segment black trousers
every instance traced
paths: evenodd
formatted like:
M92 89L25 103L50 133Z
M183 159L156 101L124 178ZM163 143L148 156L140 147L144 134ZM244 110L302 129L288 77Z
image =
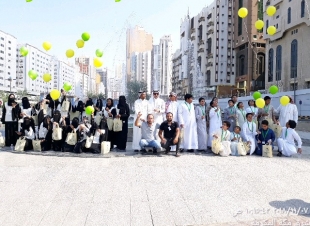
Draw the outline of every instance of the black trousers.
M74 148L73 152L76 153L81 153L86 150L85 149L86 140L82 140L84 141L77 142L77 143Z
M18 131L18 122L14 122L16 121L12 122L5 122L5 146L11 146L12 143L15 147L15 145L18 138L18 134L17 136L16 131Z
M167 151L169 151L171 146L177 145L176 146L176 155L179 151L179 139L177 143L178 144L173 144L173 142L174 138L169 138L171 139L164 138L168 141L164 144L161 143L161 147L165 149Z

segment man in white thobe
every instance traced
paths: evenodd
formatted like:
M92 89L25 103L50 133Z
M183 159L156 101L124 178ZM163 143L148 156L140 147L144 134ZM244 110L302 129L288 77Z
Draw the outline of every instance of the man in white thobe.
M134 106L135 113L135 117L134 119L135 121L139 114L139 113L141 114L140 119L143 123L146 120L148 112L148 102L146 99L146 92L144 91L140 91L139 94L139 99L135 101ZM137 152L141 149L139 144L141 139L141 129L138 127L134 126L133 129L133 138L132 147L135 152Z
M298 111L296 106L293 101L291 97L289 97L290 99L290 103L285 106L281 105L278 107L276 111L279 115L279 121L281 126L284 127L289 120L292 120L296 122L297 124L298 120Z
M173 115L173 120L177 122L178 122L178 117L177 113L178 107L178 102L176 101L176 97L177 97L176 93L172 92L170 92L169 99L166 103L165 108L165 113L167 113L171 112Z
M253 117L252 113L247 113L246 116L247 121L243 124L242 129L243 136L245 141L251 146L250 151L250 155L251 155L255 152L256 146L256 141L255 137L257 134L257 126L253 121Z
M197 127L198 145L198 151L200 151L201 152L206 150L207 148L207 139L206 116L206 112L205 99L203 98L199 98L199 106L196 107L195 112L197 123Z
M183 131L183 139L181 140L180 147L181 150L185 149L189 152L194 152L195 149L199 149L198 148L197 125L194 106L192 102L194 97L190 94L186 94L184 100L185 98L185 102L181 104L179 104L178 109L178 118L180 126Z
M165 107L165 101L160 98L159 97L159 90L153 90L153 96L149 99L148 112L148 113L153 115L154 117L154 123L156 124L160 124L164 121ZM157 130L156 135L157 140L161 140L160 139L158 136L158 131L160 130Z

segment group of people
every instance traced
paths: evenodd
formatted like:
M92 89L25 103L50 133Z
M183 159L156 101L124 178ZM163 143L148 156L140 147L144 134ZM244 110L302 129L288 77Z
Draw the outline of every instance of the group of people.
M290 96L291 103L285 106L279 106L276 110L271 104L270 96L265 96L265 107L260 109L256 108L254 100L248 101L248 107L238 100L237 96L232 96L224 110L219 107L217 98L213 98L208 106L204 98L199 98L199 104L194 107L192 94L186 94L183 101L178 102L176 93L171 92L167 102L160 98L159 90L153 90L151 99L146 100L146 91L140 91L134 105L135 118L132 147L135 151L144 154L151 150L154 154L159 154L163 148L167 155L170 151L175 151L177 157L184 151L191 152L205 152L212 151L222 156L238 155L238 144L242 142L248 149L249 154L262 155L263 145L273 145L277 139L279 155L290 156L297 152L301 153L302 142L295 130L298 118L297 108ZM31 105L27 97L23 97L21 103L17 102L14 94L10 94L3 107L1 122L5 125L5 146L14 146L18 139L26 139L24 150L33 150L32 140L39 140L42 151L52 150L57 151L66 151L78 153L85 152L100 153L102 142L110 142L111 149L118 151L126 151L128 128L128 120L130 116L130 109L124 96L119 96L119 102L115 107L112 98L107 98L105 107L102 99L97 99L95 104L91 98L82 101L77 98L70 101L62 89L61 96L58 100L53 100L49 94L41 102ZM93 106L95 110L92 115L85 115L85 109L89 106ZM121 123L121 128L116 130L110 123L116 120ZM213 147L216 142L220 144L220 152L215 152ZM76 139L73 143L68 137L72 137L72 133L76 134ZM60 127L61 134L54 136L55 130L59 131ZM280 116L278 121L276 118L276 114ZM295 140L298 145L296 151Z
M297 108L291 97L288 105L284 106L280 105L276 110L271 104L271 97L265 96L265 104L264 108L258 109L255 104L255 100L248 101L248 107L245 107L243 103L238 101L238 97L234 94L230 99L226 108L222 110L218 105L218 98L213 98L209 105L206 105L206 100L203 98L199 98L199 105L194 106L193 101L193 96L189 94L184 95L184 101L178 102L176 93L171 92L169 96L169 100L166 102L160 98L158 90L154 90L153 95L150 100L146 100L146 93L143 91L139 92L139 99L136 100L134 105L135 115L135 126L133 130L133 139L132 148L137 152L141 151L144 154L151 149L156 155L163 147L166 153L172 151L176 151L176 156L180 156L180 152L194 152L195 149L199 152L212 151L223 156L234 155L239 155L237 148L239 142L248 147L247 148L248 155L256 154L261 156L264 146L262 145L269 145L273 147L276 140L278 144L278 156L290 156L295 153L302 153L301 147L302 143L301 139L295 130L298 119L298 113ZM220 144L220 152L215 152L213 149L214 139ZM277 114L280 120L275 119ZM295 140L297 143L297 151L295 145Z
M31 105L27 97L23 97L21 103L18 103L14 94L10 94L7 102L4 103L1 121L5 126L5 146L15 146L18 139L22 139L26 140L24 148L24 151L33 150L33 140L39 140L42 151L54 150L55 151L65 151L79 153L84 152L101 153L101 145L103 141L107 141L111 143L111 147L115 146L122 150L126 149L128 126L128 119L130 115L129 107L124 96L119 96L119 102L115 107L112 98L107 99L105 107L103 104L103 99L98 99L95 104L91 98L83 101L77 98L70 101L62 89L61 96L58 100L53 100L49 94L42 100L38 103L32 104ZM122 121L122 130L115 132L108 124L108 120L119 119ZM85 115L85 108L89 106L93 106L95 110L93 114L89 115ZM68 136L72 137L69 133L74 133L75 141L69 141ZM55 130L61 127L60 134L54 136Z

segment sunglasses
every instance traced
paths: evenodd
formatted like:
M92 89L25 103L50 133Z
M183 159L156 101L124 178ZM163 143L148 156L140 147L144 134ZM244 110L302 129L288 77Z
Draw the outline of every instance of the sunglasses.
M159 93L153 93L153 95L159 95Z

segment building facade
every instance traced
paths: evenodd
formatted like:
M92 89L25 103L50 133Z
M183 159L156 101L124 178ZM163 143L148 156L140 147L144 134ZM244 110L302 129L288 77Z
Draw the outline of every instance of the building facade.
M16 52L17 39L15 37L0 30L0 90L7 91L16 91L16 73L17 55L20 54Z
M252 1L238 0L235 5L234 16L235 29L234 34L234 47L236 55L236 84L233 90L234 93L239 93L243 95L248 94L248 96L251 92L265 89L265 52L266 42L263 37L264 36L263 31L257 30L255 27L255 22L258 20L263 20L264 16L263 11L263 1ZM248 13L247 17L242 19L238 15L238 10L242 7L248 8Z
M264 36L267 42L266 47L266 63L265 68L266 74L265 78L266 82L266 90L272 85L277 85L280 91L291 91L310 88L310 76L308 72L310 71L310 56L309 52L310 40L309 41L310 33L310 16L307 7L308 3L304 0L297 1L287 1L263 0L264 12L264 21L266 26L264 28ZM269 5L274 5L277 9L276 14L272 17L267 16L266 10ZM272 25L277 28L277 32L272 36L268 35L266 29Z
M72 85L72 89L68 92L66 93L69 95L75 95L75 80L76 78L75 73L76 69L75 66L70 65L62 61L60 61L56 58L53 59L54 65L54 74L52 75L53 79L53 89L59 89L57 90L63 89L63 87L64 83L68 82L69 83Z
M135 80L133 79L131 75L132 69L131 70L132 62L132 54L135 53L141 53L145 52L152 51L153 43L153 36L145 31L144 28L137 26L133 27L135 28L131 28L127 29L126 40L126 59L127 77L127 81Z

